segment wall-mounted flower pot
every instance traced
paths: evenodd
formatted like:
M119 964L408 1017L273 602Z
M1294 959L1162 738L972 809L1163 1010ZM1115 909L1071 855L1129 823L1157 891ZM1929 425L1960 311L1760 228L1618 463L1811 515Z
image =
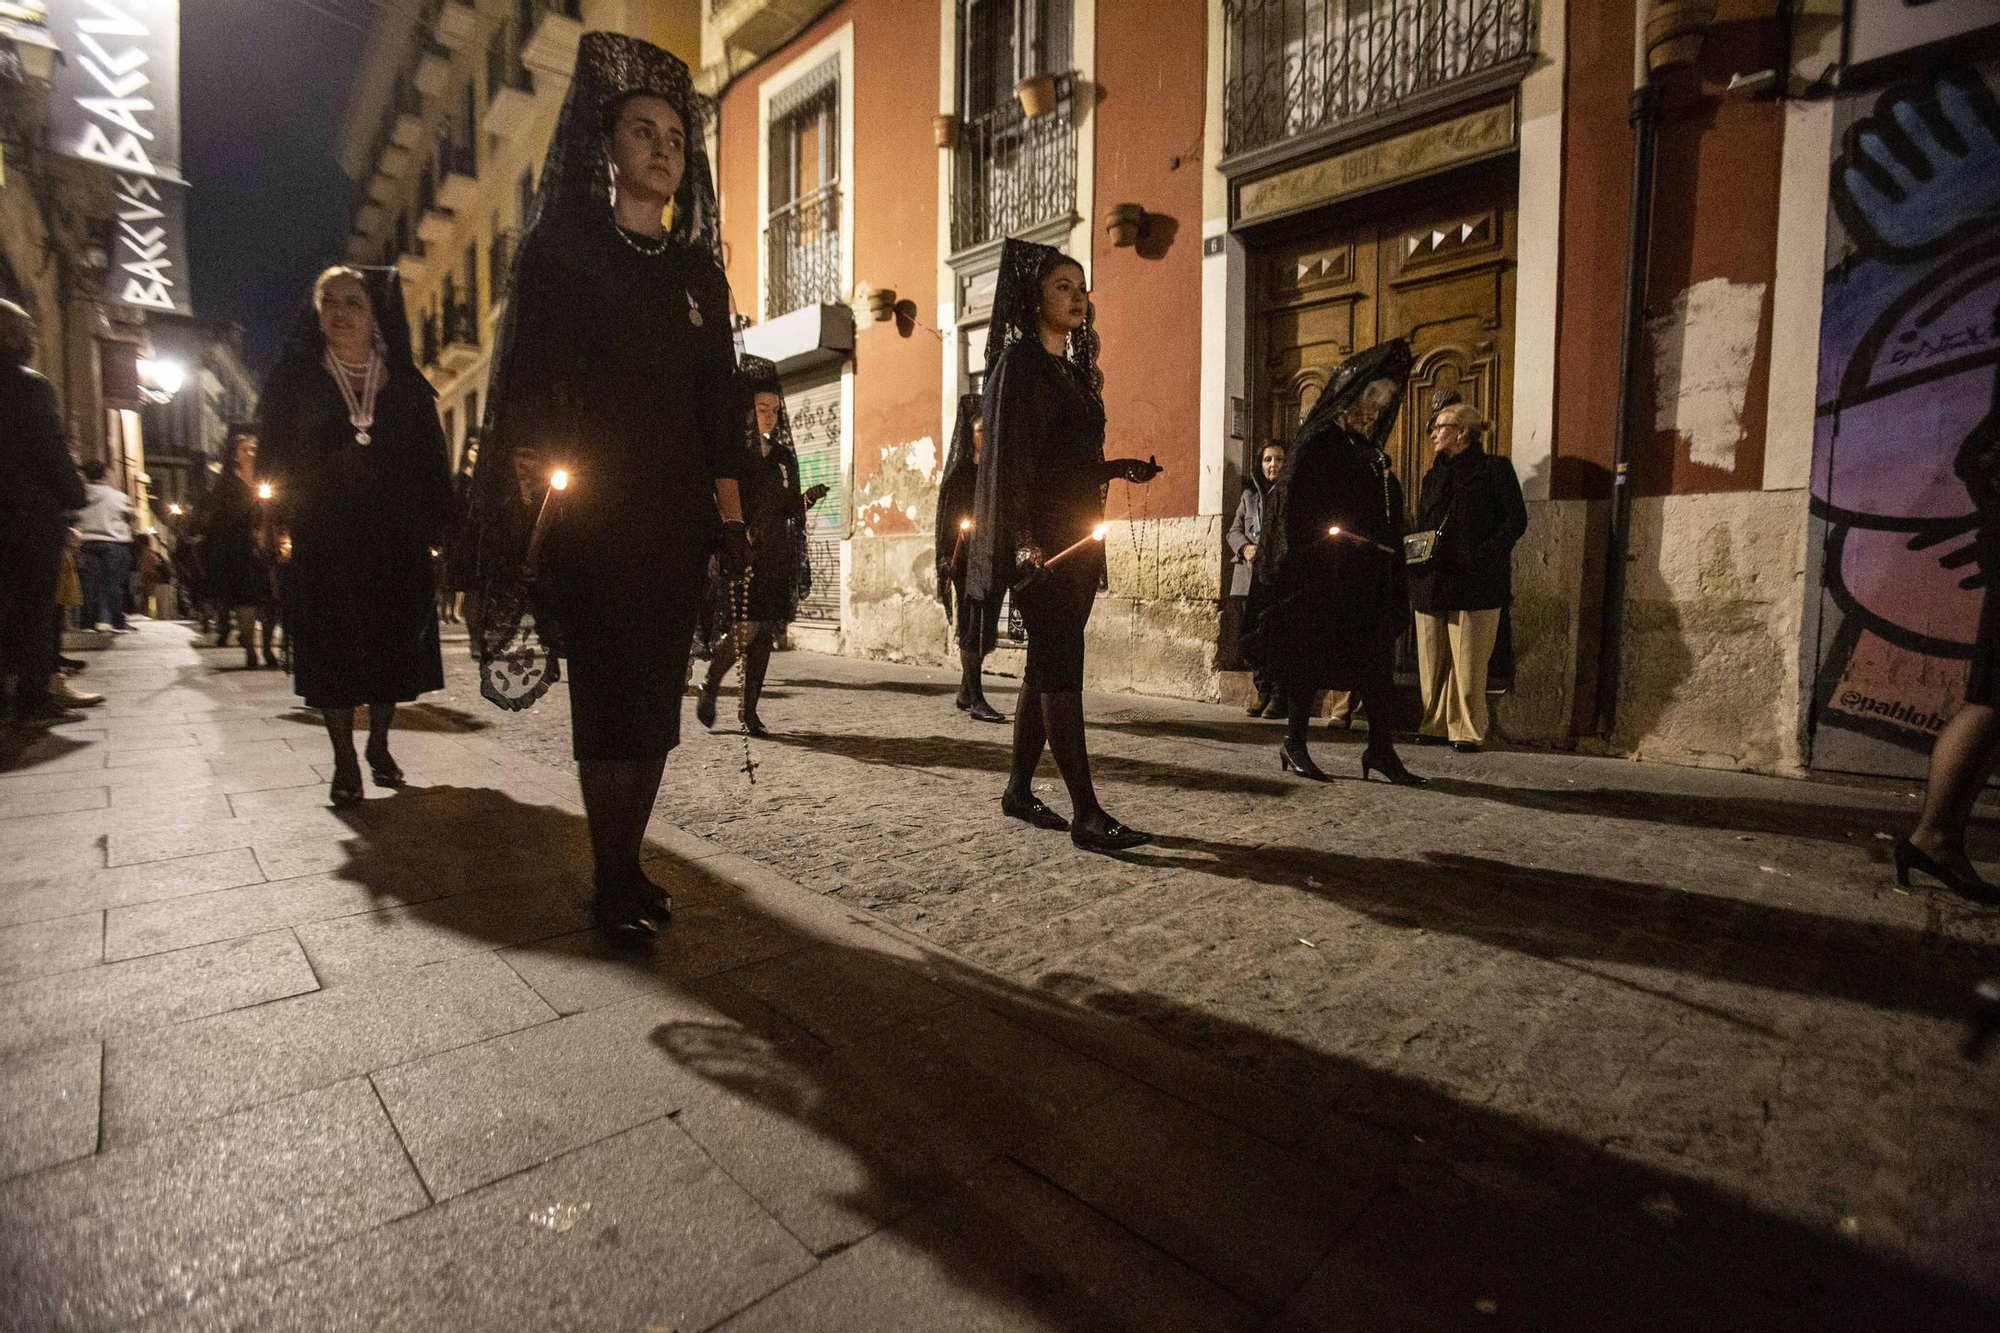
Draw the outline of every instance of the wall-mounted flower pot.
M1116 247L1131 247L1137 245L1144 228L1144 211L1142 205L1126 203L1113 206L1107 215L1106 230Z
M934 140L936 147L942 150L951 150L955 148L958 138L960 122L958 117L951 113L942 113L933 117Z
M1032 118L1050 114L1056 107L1055 78L1054 74L1042 73L1019 80L1014 86L1014 91L1026 116Z
M1692 64L1698 57L1707 31L1716 18L1718 6L1716 0L1654 0L1646 21L1649 68L1655 71L1678 65Z
M892 289L875 289L868 294L868 306L871 319L877 322L885 322L895 316L897 301L897 293Z

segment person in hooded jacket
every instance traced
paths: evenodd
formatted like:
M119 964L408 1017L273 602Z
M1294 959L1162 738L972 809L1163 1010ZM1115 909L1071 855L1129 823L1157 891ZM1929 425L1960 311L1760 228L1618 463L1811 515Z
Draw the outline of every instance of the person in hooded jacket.
M1243 488L1227 538L1232 555L1231 597L1239 600L1239 653L1253 668L1254 701L1245 709L1248 716L1283 717L1289 709L1285 696L1261 660L1254 631L1255 621L1263 606L1254 576L1254 563L1263 538L1265 501L1282 468L1286 452L1284 444L1272 440L1258 450L1257 463Z

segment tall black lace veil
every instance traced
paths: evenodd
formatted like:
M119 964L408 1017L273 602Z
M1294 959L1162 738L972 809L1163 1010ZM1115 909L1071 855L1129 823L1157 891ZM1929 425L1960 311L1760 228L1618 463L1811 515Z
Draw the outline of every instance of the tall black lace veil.
M1302 473L1310 475L1319 471L1319 454L1330 448L1351 448L1354 437L1340 419L1372 383L1385 380L1394 386L1393 396L1386 401L1367 438L1377 454L1371 462L1378 473L1386 473L1388 462L1382 452L1399 415L1413 362L1408 342L1396 337L1354 354L1336 368L1287 450L1277 483L1270 489L1264 520L1265 539L1256 564L1258 577L1276 577L1291 546L1302 541L1317 541L1320 533L1292 533L1289 500Z
M954 588L952 573L953 556L960 539L960 522L971 515L975 499L976 465L973 435L981 412L981 396L975 392L960 396L955 424L939 485L934 530L937 595L948 617L953 614Z
M1028 401L1035 396L1009 393L1003 381L1014 374L1008 354L1020 343L1036 344L1040 337L1040 308L1043 282L1060 267L1080 263L1053 247L1011 238L1003 242L987 344L988 380L982 406L984 440L967 561L967 597L998 598L1012 582L1015 546L1026 505L1033 501L1032 461L1027 449L1014 442L1036 439L1043 429L1036 421L1013 418L1016 404L1032 413L1047 410L1051 404ZM1098 369L1094 306L1089 308L1084 325L1070 334L1061 360L1090 404L1101 415L1102 374Z
M594 217L609 220L614 183L602 140L605 113L622 98L641 92L665 99L682 117L686 140L685 173L672 202L668 240L720 266L719 216L703 133L710 107L693 89L688 68L678 57L645 41L622 34L589 31L581 37L574 73L527 213L509 281L516 292L523 262L543 230ZM546 357L558 349L517 347L515 316L522 302L512 299L502 314L472 491L470 526L476 546L476 576L468 619L473 653L481 663L482 694L497 706L514 711L530 707L560 678L559 645L549 627L536 624L526 555L534 516L520 496L514 476L514 434L509 415L520 408L510 390L516 359Z

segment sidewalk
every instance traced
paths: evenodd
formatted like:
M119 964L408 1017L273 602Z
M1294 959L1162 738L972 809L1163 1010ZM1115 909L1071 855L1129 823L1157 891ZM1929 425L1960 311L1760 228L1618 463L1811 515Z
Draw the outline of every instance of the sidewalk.
M1407 753L1435 790L1291 783L1275 771L1275 731L1219 709L1121 696L1088 701L1103 797L1115 814L1167 836L1129 861L1097 859L996 815L1008 733L953 713L945 674L795 653L775 659L764 744L690 726L651 831L653 872L675 892L675 921L648 956L612 952L587 930L587 842L568 761L563 691L526 716L488 708L455 652L446 693L402 712L394 747L415 788L331 811L327 743L280 673L247 670L162 623L94 655L85 682L110 702L46 739L0 783L0 1327L195 1329L1276 1329L1992 1329L2000 1319L2000 1063L1968 1067L1950 1049L1971 979L2000 969L2000 917L1887 887L1883 833L1907 818L1908 795L1540 755ZM1329 771L1352 768L1352 741L1323 741Z

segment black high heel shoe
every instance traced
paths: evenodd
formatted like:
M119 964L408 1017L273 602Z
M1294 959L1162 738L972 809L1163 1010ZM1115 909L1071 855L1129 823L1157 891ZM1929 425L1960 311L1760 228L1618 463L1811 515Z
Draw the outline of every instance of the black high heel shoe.
M593 925L608 939L615 943L626 945L643 944L658 932L658 924L651 918L634 890L625 884L608 884L600 880L597 884L591 906Z
M1070 831L1071 824L1038 798L1031 795L1021 800L1003 793L1002 802L1003 815L1030 823L1036 827L1052 831Z
M351 780L344 778L338 770L330 783L329 794L330 804L336 807L349 806L361 802L364 798L364 793L359 772L356 772Z
M1915 871L1930 877L1947 889L1969 899L1985 903L2000 903L2000 889L1975 875L1968 878L1918 848L1907 837L1897 838L1893 846L1892 855L1898 886L1910 888L1910 873Z
M1429 780L1414 774L1406 768L1393 750L1374 753L1365 751L1361 757L1362 780L1366 783L1372 770L1380 771L1387 781L1397 786L1420 787L1429 785Z
M1295 745L1289 739L1280 745L1281 771L1293 773L1312 781L1325 782L1330 780L1329 776L1319 768L1304 745Z
M740 719L744 732L749 736L759 738L767 737L770 733L753 709L742 713Z
M1102 826L1090 822L1078 821L1071 824L1070 836L1074 845L1085 850L1100 852L1114 852L1132 849L1152 842L1152 835L1125 826L1107 815L1102 815Z
M650 880L641 869L630 889L641 914L654 924L655 928L663 927L670 922L672 909L671 898L666 889Z
M367 755L372 778L376 785L384 788L399 789L406 785L405 775L385 749L379 759L372 753Z

